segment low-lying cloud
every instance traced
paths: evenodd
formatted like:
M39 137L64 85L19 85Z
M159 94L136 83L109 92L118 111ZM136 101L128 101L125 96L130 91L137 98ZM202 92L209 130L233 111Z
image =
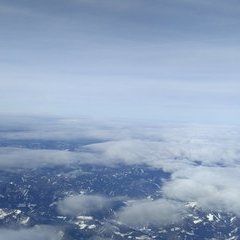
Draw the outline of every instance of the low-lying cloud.
M141 201L122 210L120 218L124 220L138 214L139 206L144 206L146 216L151 214L152 209L167 203L170 211L179 213L178 209L171 208L172 202L181 202L196 201L201 208L226 211L240 215L240 205L238 201L240 194L238 183L240 179L240 128L236 126L188 125L156 125L148 126L140 124L136 126L123 123L102 124L91 122L83 124L84 120L60 120L41 123L39 127L34 122L28 130L26 126L21 128L18 124L14 131L14 125L6 131L1 131L1 139L12 140L38 138L44 140L57 138L63 141L82 139L80 145L73 150L57 150L34 149L22 148L4 147L0 148L0 170L10 169L40 167L51 165L62 165L75 163L82 164L100 164L108 166L116 166L120 164L132 165L137 164L145 164L151 167L160 168L167 172L171 173L170 179L164 183L161 190L163 197L162 201L147 202ZM88 214L95 210L106 207L109 203L109 199L99 196L74 196L59 202L59 211L68 215L77 214ZM155 223L161 219L153 217L147 221ZM87 140L84 144L84 139L98 139L90 144ZM144 222L139 220L139 225ZM15 131L19 127L21 131ZM137 218L141 219L141 213Z
M229 167L225 168L221 167L201 167L194 169L190 168L174 173L171 180L163 186L163 190L165 197L185 202L194 201L198 203L198 205L207 210L211 210L233 212L239 216L240 216L240 204L239 200L240 194L240 190L238 184L240 177L240 169Z
M13 230L13 229L0 228L0 240L34 240L61 240L62 238L61 232L57 231L55 228L47 226L34 226L36 227Z
M100 211L102 211L110 207L112 202L111 201L111 200L105 197L97 195L74 195L76 196L71 196L67 197L59 202L57 207L59 212L64 215L74 216L83 215L90 215Z
M142 227L150 225L154 225L157 226L162 225L166 225L178 222L185 213L183 205L177 202L171 201L165 199L153 200L155 201L147 200L139 200L130 204L130 205L124 208L119 212L118 217L119 220L127 225L134 227Z
M39 150L35 150L24 148L23 148L2 147L1 149L0 147L0 169L5 170L11 168L9 169L28 168L34 168L38 167L51 166L64 165L69 164L73 162L75 158L74 154L68 151L50 150L45 150L41 149Z

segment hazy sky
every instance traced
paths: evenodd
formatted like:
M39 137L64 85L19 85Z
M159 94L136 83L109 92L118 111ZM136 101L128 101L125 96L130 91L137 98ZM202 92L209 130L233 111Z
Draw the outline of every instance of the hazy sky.
M67 116L87 116L101 118L114 118L147 119L162 121L212 122L239 123L240 115L240 2L236 0L75 0L0 0L0 113L31 114L49 114Z

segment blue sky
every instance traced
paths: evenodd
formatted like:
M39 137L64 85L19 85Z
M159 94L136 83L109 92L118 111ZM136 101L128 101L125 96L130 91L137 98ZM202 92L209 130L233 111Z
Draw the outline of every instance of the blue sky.
M240 72L239 68L240 56L240 2L236 0L225 1L221 0L121 0L43 0L39 1L27 0L0 1L0 114L29 114L72 116L86 116L100 118L113 118L142 119L158 121L189 122L239 123L240 115Z

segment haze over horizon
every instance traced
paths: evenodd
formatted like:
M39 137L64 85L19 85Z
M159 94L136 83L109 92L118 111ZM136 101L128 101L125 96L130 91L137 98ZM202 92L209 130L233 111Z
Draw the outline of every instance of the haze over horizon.
M67 117L87 116L97 118L121 118L176 122L221 123L228 124L239 123L240 111L240 74L239 69L240 53L239 48L240 2L235 0L226 1L220 0L179 0L163 1L143 0L120 1L102 0L70 0L14 1L0 0L0 97L0 114L56 115Z

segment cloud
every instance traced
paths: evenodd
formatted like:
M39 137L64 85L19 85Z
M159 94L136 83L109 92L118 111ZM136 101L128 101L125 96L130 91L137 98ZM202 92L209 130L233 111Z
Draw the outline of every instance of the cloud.
M24 148L23 148L2 147L1 149L0 147L0 169L5 170L9 169L9 168L13 169L22 168L32 168L48 166L67 165L73 162L75 157L74 154L68 151L52 150L35 150Z
M165 197L184 202L193 201L197 202L198 206L199 206L206 210L210 210L230 212L234 213L240 217L240 205L239 200L240 196L240 192L238 184L240 177L240 168L224 167L200 167L198 168L189 168L175 172L172 177L172 180L165 184L162 190L165 196Z
M171 201L165 199L153 200L155 201L147 200L139 200L130 204L130 205L124 208L118 213L118 217L120 221L130 226L143 227L149 225L155 225L157 226L162 225L166 225L180 221L184 213L184 209L183 205L182 205L177 202Z
M153 200L144 200L135 200L127 201L127 206L120 208L116 209L116 219L127 225L134 227L137 227L149 225L166 225L180 221L182 216L187 213L186 212L183 204L175 201L164 199ZM101 212L112 207L117 199L115 198L108 198L98 195L76 195L74 196L70 196L58 202L57 208L60 214L66 215L75 217L79 215L90 215Z
M7 240L5 239L12 240L33 240L31 239L38 240L58 240L62 239L61 232L57 231L55 228L47 226L36 226L31 228L19 229L17 230L0 228L0 240Z
M111 200L105 197L97 195L77 195L73 196L70 196L58 202L58 210L61 214L66 215L74 216L81 215L90 215L104 210L110 207L112 202L111 201Z
M240 192L238 188L238 183L240 179L240 160L239 127L235 126L218 126L188 125L176 126L171 125L163 127L157 128L154 134L150 137L151 133L142 127L142 136L140 137L119 140L107 141L103 143L91 144L82 148L87 149L100 163L108 165L115 165L119 163L130 164L145 164L152 167L159 168L171 173L171 177L169 181L164 184L162 190L165 200L172 199L172 200L184 203L191 201L196 201L200 207L206 210L210 210L230 212L240 215L240 205L238 200L240 197ZM147 138L142 137L145 133ZM133 211L138 212L132 207Z
M0 123L0 139L5 140L47 140L56 141L60 140L65 141L75 140L82 141L87 141L91 140L97 142L100 140L102 141L106 140L126 138L132 134L128 128L124 129L121 123L117 122L103 121L97 121L93 119L89 118L63 118L41 117L26 117L14 116L10 117L5 115L6 116L1 116Z
M30 168L78 163L79 164L97 164L114 167L119 164L134 165L144 164L151 167L162 169L167 172L171 173L171 177L163 185L162 192L164 201L184 202L195 201L204 209L229 211L239 215L240 207L238 201L240 194L237 184L240 179L240 130L239 126L207 125L168 124L162 125L157 124L149 126L144 123L132 124L124 122L101 123L96 121L88 121L84 119L54 119L50 120L31 121L26 125L7 122L8 128L4 128L4 123L0 122L1 136L2 141L22 140L23 148L5 147L0 148L0 169L7 169ZM59 204L59 210L66 214L83 213L89 213L94 210L100 210L111 203L112 199L107 199L101 196L75 196L62 200ZM25 139L39 141L49 140L72 144L76 142L76 148L70 151L64 150L28 149L24 144ZM136 206L157 204L159 202L138 202ZM132 205L131 211L136 211Z
M240 145L232 139L225 138L221 139L210 139L207 135L203 138L198 136L187 136L185 131L181 133L182 139L176 134L175 138L171 136L168 138L162 134L161 140L153 140L133 139L113 141L107 141L103 143L92 144L82 147L92 154L96 155L99 163L112 164L122 163L127 164L146 164L157 168L161 168L169 172L174 172L174 171L198 164L206 166L219 166L217 165L235 166L239 165L240 149ZM199 130L193 128L192 131Z

